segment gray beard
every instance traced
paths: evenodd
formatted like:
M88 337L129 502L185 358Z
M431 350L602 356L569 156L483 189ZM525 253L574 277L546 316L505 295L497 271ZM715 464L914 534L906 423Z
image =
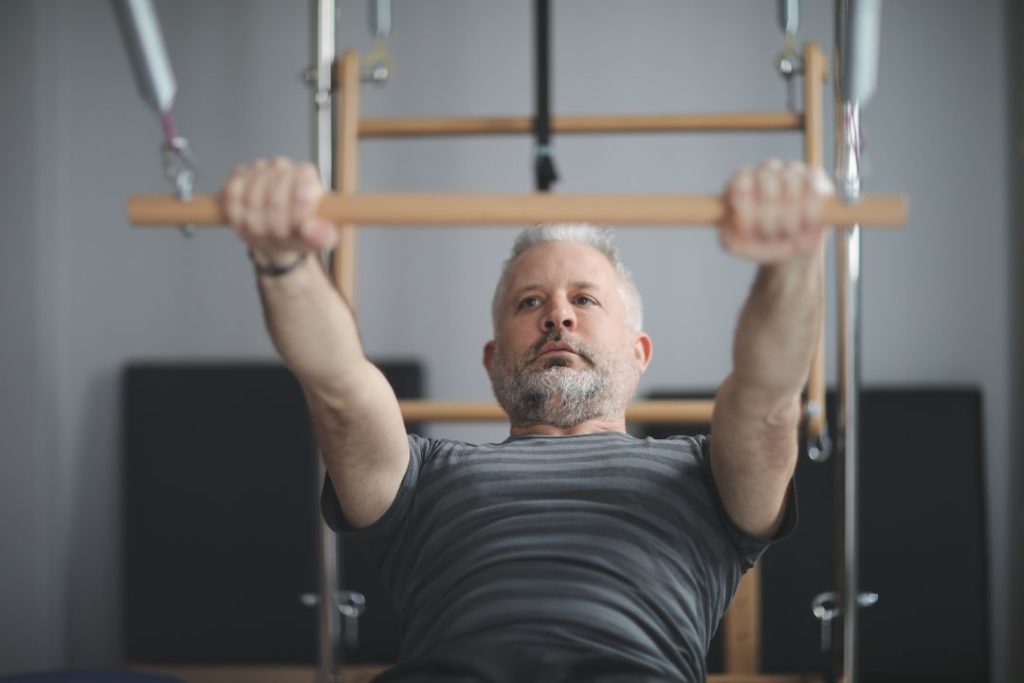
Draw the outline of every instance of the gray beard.
M512 427L518 427L542 424L565 429L593 419L615 419L621 416L635 387L636 377L628 383L624 373L607 364L595 363L593 367L573 369L562 359L556 358L544 369L515 368L507 361L497 359L491 373L492 386L497 400L508 415Z

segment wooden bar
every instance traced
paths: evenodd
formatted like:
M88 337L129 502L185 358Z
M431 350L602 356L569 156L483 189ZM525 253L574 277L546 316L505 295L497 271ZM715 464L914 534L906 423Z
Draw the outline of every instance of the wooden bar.
M804 55L805 160L808 166L821 167L824 163L824 137L823 86L827 73L827 64L823 52L816 43L811 42L806 45ZM818 346L811 368L807 386L806 405L813 406L812 410L805 410L805 426L807 438L817 441L825 432L825 334L823 321ZM824 247L820 258L824 261Z
M498 422L507 420L506 415L496 402L413 400L401 400L400 404L404 420L411 422ZM710 423L713 404L713 400L639 400L634 402L627 408L626 417L627 421L647 423Z
M581 221L619 225L710 225L719 223L725 216L726 204L719 195L645 194L569 194L362 193L350 196L329 193L322 201L317 214L341 224L346 222L364 225L526 225L546 222ZM184 224L203 226L224 224L225 220L218 195L201 194L186 202L166 194L137 194L128 198L128 219L132 224L174 226ZM901 226L907 220L907 201L905 196L893 194L866 194L855 204L847 205L837 198L825 203L823 218L827 223L836 225L859 224L863 227Z
M358 135L360 68L359 53L349 50L334 65L334 81L339 91L340 102L335 106L334 143L334 189L341 196L351 196L356 192L358 179ZM356 226L351 221L338 225L339 240L331 255L332 277L336 286L354 311L356 304Z
M778 112L629 115L582 115L556 116L552 118L552 131L561 134L691 132L735 132L800 131L805 127L801 113ZM483 135L517 135L533 133L533 118L528 116L494 116L490 117L428 117L372 118L363 119L358 126L360 138Z

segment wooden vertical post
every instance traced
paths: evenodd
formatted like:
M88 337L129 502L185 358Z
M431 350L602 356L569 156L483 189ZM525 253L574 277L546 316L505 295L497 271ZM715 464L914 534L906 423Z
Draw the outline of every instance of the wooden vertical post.
M757 674L760 670L760 654L761 590L758 564L743 575L722 628L724 643L724 670L726 674Z
M755 565L742 578L722 629L724 638L724 666L726 674L757 674L760 670L761 591L759 565ZM804 53L804 122L805 162L810 166L823 166L823 83L825 76L825 59L820 47L814 43L807 43ZM825 389L824 384L824 325L808 380L807 403L817 407L817 412L806 416L807 437L816 438L823 433Z
M823 152L824 139L823 100L823 84L827 70L825 58L821 48L815 43L811 42L806 45L804 53L804 116L805 162L811 167L822 167L824 163ZM813 360L807 387L807 401L806 406L812 409L806 413L806 432L809 439L818 439L825 432L825 372L824 321L817 351ZM824 260L824 252L820 257Z
M358 176L358 143L360 64L359 54L354 51L345 51L334 67L335 90L340 101L336 107L334 157L334 190L340 194L354 194L357 188ZM332 254L332 274L335 284L354 311L356 303L356 227L352 224L342 224L339 228L339 240Z

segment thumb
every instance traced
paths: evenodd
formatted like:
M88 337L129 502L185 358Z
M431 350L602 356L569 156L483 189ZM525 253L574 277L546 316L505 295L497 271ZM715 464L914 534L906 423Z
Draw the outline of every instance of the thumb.
M307 241L312 245L320 249L325 249L334 247L338 241L338 233L335 225L329 221L317 218L312 218L307 221L303 227L303 232Z

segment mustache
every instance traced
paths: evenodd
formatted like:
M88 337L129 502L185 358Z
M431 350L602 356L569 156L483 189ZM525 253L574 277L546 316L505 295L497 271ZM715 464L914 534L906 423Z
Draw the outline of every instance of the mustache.
M531 347L531 352L530 361L536 359L540 354L543 347L547 344L553 342L566 344L571 350L589 363L593 364L593 359L591 353L587 347L577 340L565 334L559 330L555 330L546 334Z

